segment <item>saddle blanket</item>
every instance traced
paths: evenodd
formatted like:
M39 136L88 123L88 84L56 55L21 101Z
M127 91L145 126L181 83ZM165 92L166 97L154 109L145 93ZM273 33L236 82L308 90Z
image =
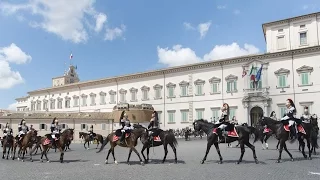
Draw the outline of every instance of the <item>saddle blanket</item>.
M287 131L290 131L289 126L290 125L284 125L284 129Z
M272 130L269 128L265 128L263 132L264 133L268 133Z
M118 141L119 140L119 136L114 135L113 138L113 142ZM125 138L129 137L129 135L131 134L127 133L125 134Z
M46 138L43 143L43 145L47 145L51 143L51 141L47 138Z
M237 133L235 128L231 131L227 131L227 135L230 137L239 137L238 133ZM217 134L217 128L214 128L212 132L216 134Z
M157 141L157 142L161 141L160 137L158 136L154 137L153 136L153 141Z
M305 134L306 134L305 130L302 125L299 125L297 126L298 132Z

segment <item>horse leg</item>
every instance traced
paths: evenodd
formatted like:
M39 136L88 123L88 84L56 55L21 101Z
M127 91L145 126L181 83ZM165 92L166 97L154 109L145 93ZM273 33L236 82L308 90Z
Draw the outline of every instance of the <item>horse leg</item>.
M26 149L27 148L23 147L22 154L22 162L24 162L25 152L26 154Z
M285 144L285 140L282 140L281 138L281 143L280 141L280 139L278 143L280 143L280 144L279 154L278 158L276 162L279 163L280 163L282 152Z
M59 146L61 147L59 147L60 153L60 163L63 163L64 153L64 147Z
M212 143L211 142L207 142L207 147L205 155L202 161L201 160L201 164L204 164L204 161L206 161L207 156L209 152L212 145ZM217 148L217 147L216 146L216 148ZM218 152L218 149L217 150Z
M276 147L276 150L280 150L279 149L280 140L279 139Z
M29 152L29 158L31 162L33 162L32 155L32 151L31 147L33 146L29 147L30 151L29 150L30 154Z
M148 162L144 154L144 152L147 147L145 144L144 144L142 148L141 153L144 159L145 163L149 163Z
M260 163L259 162L257 158L255 150L255 146L250 143L251 142L246 142L245 145L249 147L252 151L253 153L253 157L255 161L256 164Z
M266 148L267 149L268 149L268 145L267 141L270 137L270 135L266 135L264 142L265 142Z
M85 145L87 143L85 139L84 145L84 148L87 149L87 147Z
M147 160L149 163L149 157L150 147L148 147L147 150Z
M46 149L44 147L43 150L41 153L40 162L43 162L43 157Z
M165 154L163 159L162 162L163 163L164 163L168 153L167 147L168 143L165 142L163 145L164 146L164 150Z
M3 148L3 154L2 159L6 158L5 157L6 151L6 145L4 143Z
M108 164L108 159L110 154L113 150L113 149L112 145L109 150L106 158L105 163ZM117 163L115 159L114 155L113 155L115 163L116 165Z
M11 144L8 148L7 155L6 156L6 160L10 159L9 158L10 151L12 147Z
M241 141L240 142L241 154L239 160L238 159L237 163L238 165L241 161L242 163L242 159L245 152L245 149L243 140Z
M312 155L312 150L310 146L311 142L310 144L310 138L305 139L307 140L307 145L309 152L309 160L312 160L311 153Z
M129 161L131 156L132 150L132 148L130 148L127 161L127 164L130 165Z
M283 147L286 152L287 152L290 157L291 161L295 161L294 160L291 153L288 151L287 147L285 141Z
M260 140L262 144L262 150L264 150L265 149L264 144L264 135L263 133L260 139ZM239 142L239 144L240 144L240 143Z
M98 149L99 143L99 141L97 141L97 144L96 149Z
M144 163L141 158L138 152L135 147L132 147L132 150L136 153L139 158L141 165L144 165Z
M299 149L301 146L301 151L304 158L305 158L306 160L307 156L305 153L305 145L304 138L301 134L301 137L300 135L298 139L299 143Z
M175 162L177 165L177 156L176 149L173 143L169 143L169 144L171 147L174 153L175 157Z

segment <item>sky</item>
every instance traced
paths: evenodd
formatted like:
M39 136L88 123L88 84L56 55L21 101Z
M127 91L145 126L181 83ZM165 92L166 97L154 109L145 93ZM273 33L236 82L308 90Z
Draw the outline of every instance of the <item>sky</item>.
M235 0L163 0L159 1L141 0L53 0L0 0L0 109L14 109L16 105L15 98L25 96L27 92L41 88L52 87L52 78L62 75L70 63L77 65L80 81L90 80L151 70L231 57L260 53L264 53L266 46L262 30L262 24L268 22L320 11L320 0L270 0L266 1L252 0L239 1ZM72 60L68 57L73 54Z

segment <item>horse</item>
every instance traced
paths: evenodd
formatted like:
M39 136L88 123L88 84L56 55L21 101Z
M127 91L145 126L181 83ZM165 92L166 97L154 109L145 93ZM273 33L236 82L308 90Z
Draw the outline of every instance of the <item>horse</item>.
M15 155L17 146L19 146L18 155L18 159L19 161L22 153L22 157L21 159L23 163L24 161L24 157L26 153L26 150L28 147L31 148L37 136L37 131L35 130L30 130L24 135L23 136L21 140L20 139L19 141L17 136L16 138L13 149L13 160L15 159ZM32 163L32 154L30 154L30 160Z
M98 149L99 144L103 144L103 136L99 134L95 134L94 139L95 140L97 141L97 145L96 149Z
M256 164L260 163L259 162L257 158L255 150L255 146L253 145L249 142L250 138L250 135L254 133L255 137L254 141L255 143L258 139L259 135L257 131L254 127L239 126L235 126L234 128L236 132L237 136L235 137L226 137L225 139L225 143L230 143L237 140L239 141L241 150L241 154L239 159L237 162L238 165L242 160L243 156L245 152L245 145L249 147L252 150L254 159ZM212 145L214 145L216 149L220 159L218 163L222 164L223 159L220 152L219 145L219 136L217 130L218 125L211 123L208 122L202 119L194 121L193 125L195 130L198 131L203 130L207 135L207 146L205 155L202 161L201 162L202 165L206 159Z
M311 135L311 150L314 154L315 156L316 154L316 149L319 148L318 144L317 140L318 141L319 128L317 119L317 115L315 114L314 113L311 117L311 122L310 122L312 126L313 129L312 129L310 137Z
M84 132L79 132L79 138L84 139L84 148L88 150L89 150L90 146L89 144L91 143L89 142L93 140L91 139L89 134ZM88 144L88 148L87 149L86 144Z
M259 137L261 138L259 138L262 144L262 149L265 150L263 149L268 149L268 145L267 140L272 136L273 132L270 128L267 127L266 129L264 126L258 125L256 127L259 132ZM265 147L263 146L264 144L265 142Z
M63 163L64 153L65 147L68 142L73 140L74 136L74 129L65 129L60 135L58 139L52 139L52 141L55 141L55 144L58 149L59 149L60 153L60 163ZM49 134L48 134L46 135L40 139L30 152L31 155L40 145L42 147L42 151L40 161L43 162L43 157L44 155L48 163L50 161L47 156L47 151L48 153L49 149L53 147L53 145L51 142L48 137L52 136Z
M5 157L5 153L6 155L6 159L8 160L10 151L11 151L11 152L10 158L12 156L12 151L10 150L12 150L14 142L14 138L12 134L11 136L10 134L6 136L7 137L3 139L2 144L3 150L3 154L2 159L4 159ZM7 149L8 147L8 151Z
M166 159L168 152L167 146L170 145L175 155L175 163L177 163L177 157L176 148L178 144L178 143L173 132L171 131L164 131L160 129L150 129L152 130L147 130L142 134L140 139L143 145L141 152L142 155L145 161L145 163L148 163L149 161L149 153L150 147L155 147L163 145L165 153L162 163L164 163ZM159 135L155 137L152 136L152 134L150 138L149 132L153 132L157 134ZM145 149L147 149L147 160L144 154ZM137 128L139 127L134 127Z
M99 151L95 152L97 153L101 152L107 144L109 141L111 146L109 150L106 158L105 163L108 164L108 159L111 152L113 156L115 165L119 163L116 160L114 153L114 148L118 145L121 147L130 148L128 157L127 162L128 166L129 165L131 164L129 162L132 151L134 151L137 155L139 158L141 165L144 165L144 163L141 158L138 151L136 150L135 146L137 145L137 141L146 130L147 129L140 127L142 128L137 128L132 130L131 133L126 133L124 142L126 143L122 144L120 142L120 138L119 138L121 135L120 131L118 130L109 134L104 140L101 146Z

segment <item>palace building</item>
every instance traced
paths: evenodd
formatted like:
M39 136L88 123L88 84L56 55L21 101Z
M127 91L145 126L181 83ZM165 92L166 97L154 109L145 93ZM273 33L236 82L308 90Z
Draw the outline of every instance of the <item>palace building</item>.
M16 99L18 103L17 111L22 111L38 113L42 112L66 112L70 113L81 112L112 112L115 106L123 104L144 104L151 105L159 114L161 129L175 129L190 126L194 120L202 118L214 121L219 119L221 113L220 108L225 101L230 107L230 119L234 116L241 123L255 124L260 115L269 116L272 111L276 112L279 119L285 112L285 105L286 99L290 98L295 102L299 116L303 111L304 106L308 106L312 114L320 112L320 77L320 66L319 62L320 54L319 36L320 32L320 13L314 13L263 24L262 28L266 43L266 53L198 63L152 71L107 78L81 82L77 74L76 68L71 65L67 73L60 77L52 78L52 87L40 89L29 92L27 96Z

